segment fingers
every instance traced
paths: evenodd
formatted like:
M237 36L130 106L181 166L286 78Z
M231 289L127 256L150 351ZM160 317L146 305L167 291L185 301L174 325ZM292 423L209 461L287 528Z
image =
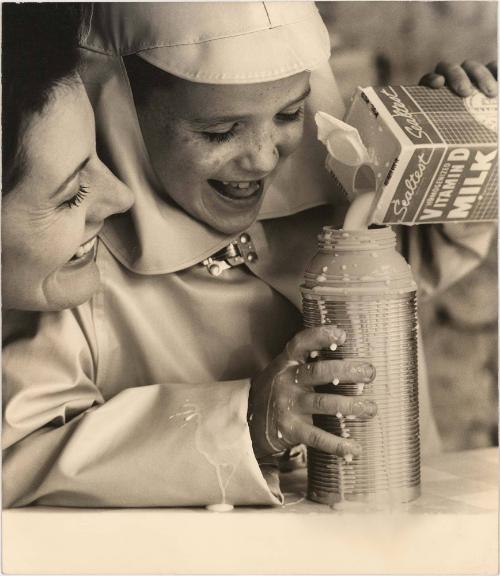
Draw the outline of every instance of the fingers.
M346 417L353 417L365 419L373 418L377 413L377 405L373 402L369 400L361 400L355 397L348 397L335 394L313 393L306 393L301 395L298 401L298 405L304 414L314 414L335 415L340 414Z
M321 361L303 364L291 369L294 370L294 382L302 387L306 387L333 382L337 384L340 382L347 383L369 383L374 379L376 374L375 367L368 362L355 360L325 360Z
M423 76L418 84L422 85L437 89L442 88L445 84L445 79L442 75L434 73L430 73Z
M303 330L297 334L287 343L284 353L288 361L305 362L312 351L322 349L328 349L332 344L341 346L345 341L346 337L345 332L334 325L325 325L320 327L310 328Z
M361 446L356 442L352 440L340 438L332 434L322 430L306 422L300 422L297 426L296 433L298 437L302 438L302 442L306 445L330 454L336 454L337 456L344 457L348 455L359 456L362 451Z
M467 73L461 65L444 62L440 62L436 67L435 72L444 76L446 83L454 92L463 97L470 96L473 90L473 86L469 78Z
M489 97L493 97L497 95L497 65L496 61L491 62L486 66L475 60L465 60L462 65L455 64L448 62L441 62L437 65L434 73L427 74L421 79L420 84L436 88L440 88L446 83L454 92L463 97L470 96L476 86L482 92Z
M497 95L497 85L495 77L487 66L485 66L478 62L473 60L467 60L462 64L462 68L465 70L469 77L483 93L490 97Z
M496 80L497 78L497 62L496 60L487 64L486 66Z

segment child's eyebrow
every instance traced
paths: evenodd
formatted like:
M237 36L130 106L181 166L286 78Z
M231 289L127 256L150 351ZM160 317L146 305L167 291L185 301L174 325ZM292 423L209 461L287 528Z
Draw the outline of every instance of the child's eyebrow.
M311 87L309 86L304 92L303 94L296 99L286 105L284 108L287 108L294 105L295 104L297 104L303 100L304 100L310 95L311 91Z
M245 115L236 115L232 115L211 117L212 118L201 118L203 117L193 118L189 119L189 122L194 125L197 125L201 127L212 126L219 124L229 123L237 121L245 118ZM292 106L297 104L308 97L311 91L310 85L302 95L284 105L282 109L286 109Z

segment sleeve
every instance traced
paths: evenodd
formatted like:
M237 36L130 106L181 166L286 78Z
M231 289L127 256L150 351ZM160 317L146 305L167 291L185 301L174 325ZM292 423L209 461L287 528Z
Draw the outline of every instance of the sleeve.
M90 307L84 306L74 311L43 314L8 314L4 319L3 384L4 410L3 441L3 495L5 508L32 504L89 507L195 506L216 503L277 505L283 502L279 489L269 487L254 456L246 419L249 381L214 382L195 385L180 383L156 383L122 390L106 399L94 383L97 360Z
M488 252L492 241L496 234L496 226L492 223L450 223L434 225L420 225L409 228L405 227L400 232L401 236L402 250L411 266L418 285L421 298L426 299L442 292L472 271L484 260Z

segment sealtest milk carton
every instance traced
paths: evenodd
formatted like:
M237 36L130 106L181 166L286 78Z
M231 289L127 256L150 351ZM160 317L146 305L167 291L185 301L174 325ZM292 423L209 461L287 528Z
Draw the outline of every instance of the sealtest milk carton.
M459 97L447 89L433 89L421 86L360 87L355 94L344 121L356 129L367 154L367 161L373 170L376 194L370 209L369 222L377 224L415 224L445 222L493 221L497 219L497 101L477 92L466 98Z

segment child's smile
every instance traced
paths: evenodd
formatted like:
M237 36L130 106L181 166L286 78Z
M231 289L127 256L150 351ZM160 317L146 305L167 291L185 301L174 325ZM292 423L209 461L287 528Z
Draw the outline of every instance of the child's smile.
M213 85L190 82L167 74L136 58L127 65L143 137L153 166L167 194L190 215L214 229L229 234L237 233L244 230L253 223L259 212L266 188L282 161L296 149L302 137L302 114L304 102L309 92L309 72L303 72L287 78L271 82L241 85ZM145 66L161 78L152 86L147 86L136 71Z
M224 182L209 179L208 182L218 193L229 199L239 201L243 201L255 198L262 192L263 184L262 180L257 181L237 182Z

